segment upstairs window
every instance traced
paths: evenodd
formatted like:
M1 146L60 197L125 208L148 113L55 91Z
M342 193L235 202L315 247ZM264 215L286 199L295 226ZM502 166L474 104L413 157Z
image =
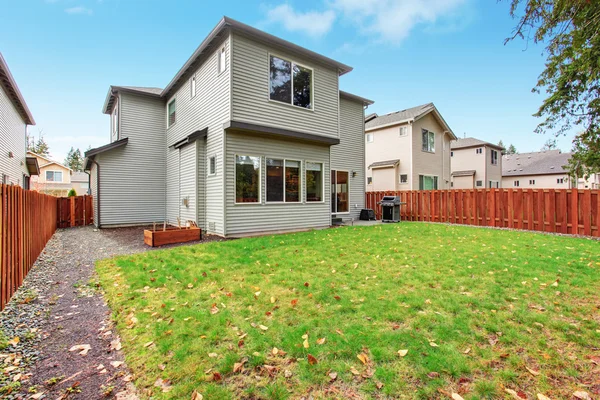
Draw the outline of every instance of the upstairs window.
M270 78L269 82L270 90L270 99L281 102L308 109L312 109L312 89L313 73L311 69L302 66L290 61L274 56L270 56Z
M46 181L51 182L62 182L62 172L60 171L46 171Z
M171 127L176 121L176 101L174 98L168 105L168 127Z
M401 137L406 136L408 131L408 127L407 126L403 126L399 128L399 136Z
M529 182L530 185L535 185L535 180L534 179L530 179Z
M226 49L224 45L219 51L218 54L218 72L219 74L225 71L227 67L226 62Z
M476 154L481 154L483 153L483 149L481 148L477 148L476 150Z
M209 175L215 175L216 173L216 156L211 156L209 159Z
M112 124L113 130L112 134L114 139L118 138L119 129L118 102L116 102L113 110L112 117Z
M192 98L194 98L196 95L196 78L194 75L191 79L190 83L191 97Z
M435 153L435 133L427 130L426 129L422 129L422 151Z
M493 165L497 165L498 163L498 152L495 150L491 150L491 164Z
M557 178L557 184L563 184L564 182L564 178Z
M372 143L374 140L374 134L370 133L366 135L367 141L367 143Z
M520 184L518 180L517 180L513 182L513 186L515 187L519 187L520 185Z

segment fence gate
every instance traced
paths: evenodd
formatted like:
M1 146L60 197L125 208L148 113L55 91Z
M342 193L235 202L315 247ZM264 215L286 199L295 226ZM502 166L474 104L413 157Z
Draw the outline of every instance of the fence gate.
M62 228L81 226L92 224L93 220L93 215L92 196L85 195L83 196L76 196L64 198L57 198L57 227Z

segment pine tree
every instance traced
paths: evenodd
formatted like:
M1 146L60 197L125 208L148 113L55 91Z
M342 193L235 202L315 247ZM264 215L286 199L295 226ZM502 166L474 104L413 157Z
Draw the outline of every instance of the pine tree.
M510 144L506 152L506 154L517 154L518 152L516 148L513 144Z
M76 148L71 147L64 161L64 165L70 168L74 171L82 171L83 167L83 158L79 149L80 148L74 149Z

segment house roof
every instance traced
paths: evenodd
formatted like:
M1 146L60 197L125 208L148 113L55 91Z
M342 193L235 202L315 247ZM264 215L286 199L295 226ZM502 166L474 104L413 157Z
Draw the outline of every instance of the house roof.
M494 148L502 151L505 149L501 146L472 137L466 138L459 138L456 140L451 142L451 149L458 149L476 147L486 146Z
M509 176L538 175L563 174L567 173L563 166L568 165L568 161L571 157L571 153L563 153L559 150L551 150L547 151L526 153L506 155L503 156L502 165L502 176Z
M379 161L373 163L369 165L368 169L374 168L378 168L393 167L398 164L399 164L400 160L401 159L395 159L391 160Z
M471 176L475 175L476 171L474 170L464 170L462 171L453 171L451 175L455 177L470 176Z
M365 130L372 130L389 126L397 125L414 121L416 121L432 112L440 124L450 135L455 141L456 137L433 103L428 103L422 105L382 115L377 115L373 118L366 120L365 126Z
M4 89L24 121L28 125L35 125L35 121L10 71L6 62L1 53L0 54L0 84Z
M378 116L376 113L372 113L365 116L365 123L369 121Z
M355 95L345 91L339 90L339 94L341 98L345 98L351 100L357 101L363 103L363 105L370 105L374 104L374 101Z
M135 93L152 95L164 98L169 96L182 80L187 79L187 75L191 68L195 67L200 57L213 52L216 50L215 45L226 35L229 30L243 34L259 41L267 43L273 46L283 48L288 51L293 52L314 60L323 64L337 69L339 76L352 71L352 67L307 49L225 16L224 16L208 35L202 42L169 83L164 89L149 87L111 86L103 108L103 113L110 113L116 92L128 90ZM367 101L371 100L363 99Z
M52 164L55 164L67 169L72 172L72 169L60 163L45 156L35 153L31 151L27 151L27 154L38 159L45 161L46 162L40 165L39 164L39 168L42 168Z
M84 153L86 160L96 155L122 146L127 144L128 142L128 138L125 138L118 140L108 144L96 148L90 149Z
M145 87L125 86L121 86L111 85L107 94L103 107L103 113L110 114L116 99L116 96L118 92L132 93L140 95L144 95L153 97L160 98L162 93L163 89L155 87Z
M37 158L35 157L26 157L26 166L28 171L30 175L39 175L40 173L40 169Z

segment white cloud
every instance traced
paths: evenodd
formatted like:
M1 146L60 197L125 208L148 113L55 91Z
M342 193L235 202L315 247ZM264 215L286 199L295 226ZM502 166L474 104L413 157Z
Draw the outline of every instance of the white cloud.
M331 0L330 6L335 10L341 13L348 19L359 25L360 29L364 33L376 36L379 40L397 44L407 37L413 28L418 25L423 24L430 27L449 16L457 19L456 9L465 4L468 0Z
M279 23L287 30L293 32L302 32L313 37L319 37L325 35L332 27L337 14L332 10L328 10L321 12L315 11L301 12L297 12L288 4L282 4L267 11L267 23Z
M93 11L91 9L81 6L75 6L77 7L73 7L65 9L65 13L73 15L77 14L86 15L92 15Z

